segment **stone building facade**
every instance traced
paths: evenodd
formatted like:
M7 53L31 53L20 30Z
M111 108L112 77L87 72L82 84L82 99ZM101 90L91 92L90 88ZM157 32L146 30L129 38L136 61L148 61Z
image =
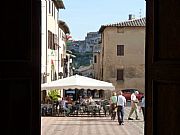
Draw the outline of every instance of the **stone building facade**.
M98 44L101 38L101 35L97 32L88 32L86 37L85 37L86 51L87 52L93 52L93 47Z
M67 77L71 75L71 68L70 64L72 63L72 55L68 53L67 52L66 44L68 39L67 40L67 36L68 34L69 36L70 32L68 25L64 21L60 20L59 16L60 14L60 9L65 9L65 7L63 1L55 0L41 0L41 50L41 83L47 83L63 78ZM44 97L47 95L47 91L42 89L41 94L41 101L44 101ZM63 90L60 90L60 95L63 95Z
M105 81L113 83L116 88L116 90L119 90L127 88L134 88L138 89L143 92L144 92L145 84L145 21L146 23L145 18L140 18L142 19L135 19L122 22L116 24L102 25L99 30L99 34L100 32L102 36L101 38L102 40L100 46L100 51L94 53L94 65L93 63L94 71L94 78Z

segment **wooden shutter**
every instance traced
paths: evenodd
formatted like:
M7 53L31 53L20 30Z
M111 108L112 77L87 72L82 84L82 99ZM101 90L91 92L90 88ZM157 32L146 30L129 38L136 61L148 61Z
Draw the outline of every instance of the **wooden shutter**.
M48 29L48 49L52 48L51 47L51 33Z
M124 45L117 45L117 56L124 56Z
M125 70L121 69L118 69L117 72L117 80L123 80L123 71Z
M180 1L178 0L172 0L174 1L166 0L147 0L146 3L147 7L146 28L146 54L145 61L146 59L145 78L145 88L146 98L145 105L146 103L145 112L145 135L176 135L180 134L179 126L180 116L179 118L180 110L180 102L179 98L180 90L180 40L179 36L180 28L180 13L179 15L180 7L179 9Z
M52 34L52 49L55 50L54 38L54 34Z

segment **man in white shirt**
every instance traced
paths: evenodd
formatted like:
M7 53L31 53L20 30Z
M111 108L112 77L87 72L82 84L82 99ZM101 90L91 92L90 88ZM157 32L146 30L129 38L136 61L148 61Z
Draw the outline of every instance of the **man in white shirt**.
M139 104L138 98L137 100L136 96L138 93L138 91L135 91L135 92L131 94L131 108L128 118L128 120L133 120L133 118L131 118L131 116L133 113L134 112L135 112L136 118L136 120L139 120L138 115L138 110L137 112L138 106L138 102Z
M126 104L126 98L122 95L122 91L120 91L117 99L117 111L118 121L119 125L124 125L124 108Z

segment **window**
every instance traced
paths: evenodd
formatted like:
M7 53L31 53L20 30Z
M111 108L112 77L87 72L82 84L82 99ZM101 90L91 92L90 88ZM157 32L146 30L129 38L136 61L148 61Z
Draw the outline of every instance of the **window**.
M66 39L66 37L64 33L62 33L62 40L65 41Z
M58 42L57 35L52 33L52 32L48 30L48 49L57 50L58 44Z
M54 40L55 34L52 34L52 45L51 49L55 50L55 44Z
M55 45L55 50L59 49L58 48L58 41L57 36L58 35L54 34L54 45L55 43L54 47Z
M124 45L117 45L117 56L124 56Z
M54 8L54 20L56 16L55 11L56 13L55 8L54 6Z
M49 1L49 15L51 12L51 1Z
M64 65L63 53L62 55L61 53L61 67L65 66Z
M51 49L52 45L52 32L48 30L48 49Z
M94 63L97 63L97 56L95 54L94 59Z
M53 15L54 6L52 2L52 4L52 17Z
M124 80L123 78L124 70L122 69L117 69L117 81Z
M59 38L61 39L62 38L61 35L61 29L59 33Z

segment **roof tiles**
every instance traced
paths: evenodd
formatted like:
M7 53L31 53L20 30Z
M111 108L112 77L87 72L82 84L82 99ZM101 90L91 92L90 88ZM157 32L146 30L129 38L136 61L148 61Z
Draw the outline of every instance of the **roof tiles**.
M130 20L126 21L113 24L101 25L101 28L99 30L100 33L104 31L103 30L107 27L145 27L146 23L146 18L145 17L143 18Z

